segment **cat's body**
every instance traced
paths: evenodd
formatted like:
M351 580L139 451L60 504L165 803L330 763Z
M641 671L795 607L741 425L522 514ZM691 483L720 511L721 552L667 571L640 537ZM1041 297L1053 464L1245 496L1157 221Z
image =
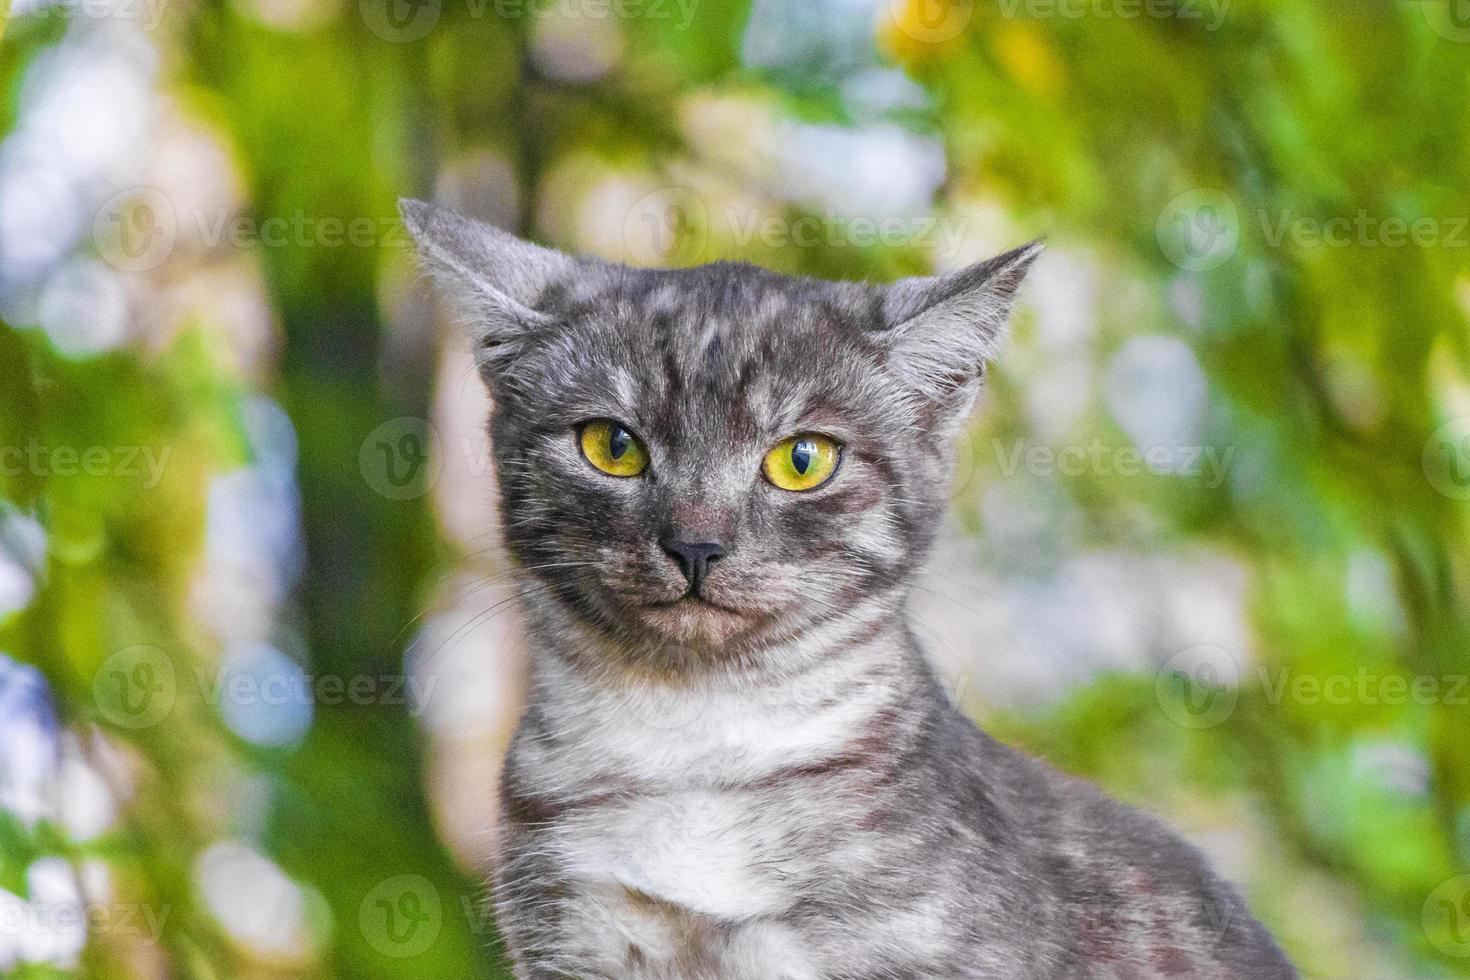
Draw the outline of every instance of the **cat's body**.
M708 978L712 980L1011 977L1260 977L1285 975L1285 966L1237 897L1213 878L1197 853L1152 820L988 738L951 707L902 624L880 618L875 636L855 643L838 636L810 675L786 684L750 686L731 678L711 682L695 696L640 684L620 693L586 682L543 647L533 700L510 754L505 782L505 853L496 892L497 917L531 977Z
M437 278L453 291L476 336L481 369L497 401L492 424L507 544L519 563L533 655L532 696L506 762L496 916L522 976L667 980L835 980L988 977L1292 976L1271 939L1192 848L1150 819L983 735L948 702L910 633L904 610L910 581L927 553L947 496L951 440L979 386L982 364L1034 250L1024 250L948 277L882 287L794 280L742 265L660 273L568 258L421 205L405 204L405 217ZM779 449L808 466L825 444L840 448L823 480L794 492L770 467ZM597 419L615 419L615 458L587 438Z

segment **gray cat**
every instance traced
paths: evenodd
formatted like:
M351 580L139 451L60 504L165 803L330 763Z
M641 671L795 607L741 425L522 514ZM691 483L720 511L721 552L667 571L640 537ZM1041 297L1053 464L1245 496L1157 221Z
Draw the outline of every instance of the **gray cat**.
M949 275L882 285L812 281L727 262L677 272L636 269L547 250L428 204L404 201L402 214L432 275L472 331L478 365L495 401L491 424L505 539L518 567L534 662L531 697L506 761L495 911L520 977L758 980L1013 977L1293 977L1294 972L1271 938L1196 851L1157 822L988 737L951 705L921 653L905 613L906 596L935 536L948 497L953 437L968 415L1015 292L1040 247L1031 245Z

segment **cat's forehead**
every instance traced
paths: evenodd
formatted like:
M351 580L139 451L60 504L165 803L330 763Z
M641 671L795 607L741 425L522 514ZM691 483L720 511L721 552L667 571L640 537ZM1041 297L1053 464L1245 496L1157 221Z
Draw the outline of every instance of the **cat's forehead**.
M755 436L825 412L836 416L853 394L866 388L859 379L872 370L868 338L881 326L880 296L868 285L792 279L746 265L719 264L687 270L667 271L617 269L599 270L550 286L536 305L565 329L560 355L580 362L583 392L602 379L628 411L667 431L744 429Z
M625 319L648 324L647 338L670 333L675 340L705 338L714 324L728 327L736 340L768 331L797 331L819 325L849 329L876 329L882 326L882 298L880 292L867 284L823 281L782 275L743 263L722 262L688 269L656 270L609 266L579 267L578 274L550 283L535 306L568 321L601 319L611 312Z

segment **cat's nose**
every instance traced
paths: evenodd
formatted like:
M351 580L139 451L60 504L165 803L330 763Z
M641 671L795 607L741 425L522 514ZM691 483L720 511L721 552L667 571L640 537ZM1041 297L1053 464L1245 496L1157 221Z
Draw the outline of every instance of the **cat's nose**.
M679 565L694 595L698 595L711 565L725 554L724 548L717 542L693 542L665 539L660 542L661 546Z

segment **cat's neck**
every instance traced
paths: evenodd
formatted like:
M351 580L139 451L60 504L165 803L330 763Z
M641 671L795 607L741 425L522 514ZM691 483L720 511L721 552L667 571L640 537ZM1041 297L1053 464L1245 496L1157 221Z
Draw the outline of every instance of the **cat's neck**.
M693 772L721 782L756 780L781 769L819 763L871 738L876 728L896 718L932 710L935 684L909 633L900 603L876 600L856 606L843 618L784 645L763 650L758 661L740 660L722 668L669 674L622 669L596 661L608 653L597 633L546 607L532 610L532 656L531 723L543 732L535 752L564 756L562 771L582 771L592 765L609 779L643 783L687 780Z

